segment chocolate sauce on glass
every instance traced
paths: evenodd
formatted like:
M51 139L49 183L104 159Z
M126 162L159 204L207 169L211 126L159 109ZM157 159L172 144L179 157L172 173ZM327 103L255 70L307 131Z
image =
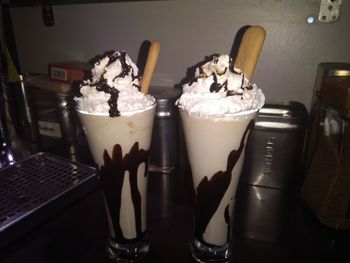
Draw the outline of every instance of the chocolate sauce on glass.
M245 139L249 132L252 128L254 124L254 119L249 124L244 133L241 140L239 148L230 152L227 158L227 165L225 171L219 171L214 174L210 179L206 176L201 180L197 187L196 195L195 200L195 234L197 239L203 243L208 243L203 240L203 235L210 220L213 216L215 212L218 208L220 203L230 184L232 176L232 171L240 157L245 145ZM227 206L223 215L224 219L228 226L228 230L227 241L229 240L230 226L230 221L229 206Z
M230 211L229 212L230 208L228 204L225 208L224 212L224 216L226 224L228 225L227 235L226 239L227 238L228 241L230 239L231 227L231 223L230 225L231 220Z
M144 175L146 178L147 174L148 159L149 151L147 150L139 149L139 144L137 141L123 159L122 147L118 144L114 145L112 152L112 158L105 149L103 156L104 163L100 168L100 178L106 201L111 217L115 233L115 241L121 243L128 243L142 239L145 234L142 230L141 197L140 191L137 186L137 171L140 164L145 163L145 173ZM136 238L132 239L124 238L120 223L121 193L126 171L129 171L129 179L131 191L132 202L135 215L136 231Z

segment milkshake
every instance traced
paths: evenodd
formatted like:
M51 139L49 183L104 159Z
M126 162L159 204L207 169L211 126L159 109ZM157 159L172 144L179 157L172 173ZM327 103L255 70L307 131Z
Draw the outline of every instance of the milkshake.
M125 52L112 52L98 59L92 70L92 77L83 82L80 89L81 96L75 98L78 115L85 131L90 150L98 168L101 185L103 190L110 235L107 246L107 251L111 259L121 262L133 262L144 256L149 251L149 245L147 239L146 205L148 163L155 109L155 99L151 96L140 92L140 77L136 66Z
M197 68L193 80L183 86L183 93L177 102L183 126L195 193L195 221L194 240L192 246L192 254L197 261L214 262L226 262L230 260L232 252L232 227L235 195L244 159L245 147L250 132L253 127L257 111L263 106L265 99L263 94L256 85L251 83L238 68L234 68L231 58L227 55L214 55L210 61Z

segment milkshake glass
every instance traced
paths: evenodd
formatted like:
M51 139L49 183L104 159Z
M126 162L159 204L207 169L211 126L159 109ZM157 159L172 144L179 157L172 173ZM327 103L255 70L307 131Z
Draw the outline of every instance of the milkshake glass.
M187 150L192 173L193 184L195 192L195 222L194 239L191 247L193 256L197 261L204 262L227 262L231 259L233 238L232 234L233 224L233 215L235 200L235 195L244 159L246 142L253 126L256 115L254 111L246 114L242 114L221 116L202 116L188 115L185 111L180 109L180 114L183 126Z
M78 109L78 115L86 134L90 150L98 167L99 176L104 195L109 231L109 238L106 246L109 257L119 262L133 262L143 257L149 251L149 245L147 237L146 207L147 199L147 181L148 163L155 109L155 105L143 111L137 111L128 113L115 117L98 114L89 114Z
M125 51L112 51L99 58L91 71L91 78L84 80L80 87L80 96L75 97L76 107L80 121L84 129L90 150L97 167L103 192L109 230L109 236L106 248L109 258L117 262L134 262L144 257L149 250L149 245L147 235L146 208L147 200L147 178L149 154L156 105L154 97L140 91L140 77L137 67Z
M193 80L183 85L183 93L177 102L183 127L188 157L191 169L194 191L194 238L191 245L192 255L198 262L228 262L232 259L233 229L233 217L235 201L235 195L244 160L245 148L248 138L258 111L264 104L265 98L262 92L256 85L251 83L239 69L233 66L232 58L228 55L213 55L209 61L197 68Z

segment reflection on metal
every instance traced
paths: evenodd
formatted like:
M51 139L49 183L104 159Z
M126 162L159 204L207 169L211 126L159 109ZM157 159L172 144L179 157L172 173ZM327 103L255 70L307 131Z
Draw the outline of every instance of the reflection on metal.
M286 109L278 108L262 108L259 112L260 114L265 115L276 115L278 117L291 117L291 113L290 110Z
M260 189L262 188L256 187L252 187L254 193L253 193L256 198L256 200L261 201L262 201L261 191Z
M326 23L331 23L335 22L339 19L340 11L342 0L321 0L321 2L318 20L321 22Z
M257 176L253 182L252 185L260 185L261 183L265 177L265 171L264 171L258 175Z
M2 141L1 145L0 146L0 169L5 167L9 165L13 165L15 162L15 160L11 149L5 141Z
M296 125L291 123L284 123L280 122L280 123L277 122L273 123L266 121L261 121L256 123L255 127L259 127L258 128L262 127L266 129L295 129L299 127L299 126Z

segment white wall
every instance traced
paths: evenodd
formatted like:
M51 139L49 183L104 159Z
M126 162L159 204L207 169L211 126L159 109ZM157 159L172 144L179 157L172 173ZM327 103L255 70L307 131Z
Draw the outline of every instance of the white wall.
M14 7L11 12L22 73L47 72L47 62L79 60L88 60L108 50L126 50L135 61L142 42L146 40L158 39L161 43L161 52L154 81L155 85L173 86L186 76L186 69L203 60L205 56L215 53L229 53L231 49L238 31L242 26L258 24L266 28L267 36L254 76L254 81L262 88L268 99L283 99L299 101L309 107L318 63L324 62L350 62L350 1L343 1L340 20L332 24L325 24L317 22L320 0L172 0L168 1L142 1L96 4L72 5L62 5L54 6L56 22L55 27L47 27L43 25L40 7ZM314 24L306 24L306 18L311 14L317 19Z

